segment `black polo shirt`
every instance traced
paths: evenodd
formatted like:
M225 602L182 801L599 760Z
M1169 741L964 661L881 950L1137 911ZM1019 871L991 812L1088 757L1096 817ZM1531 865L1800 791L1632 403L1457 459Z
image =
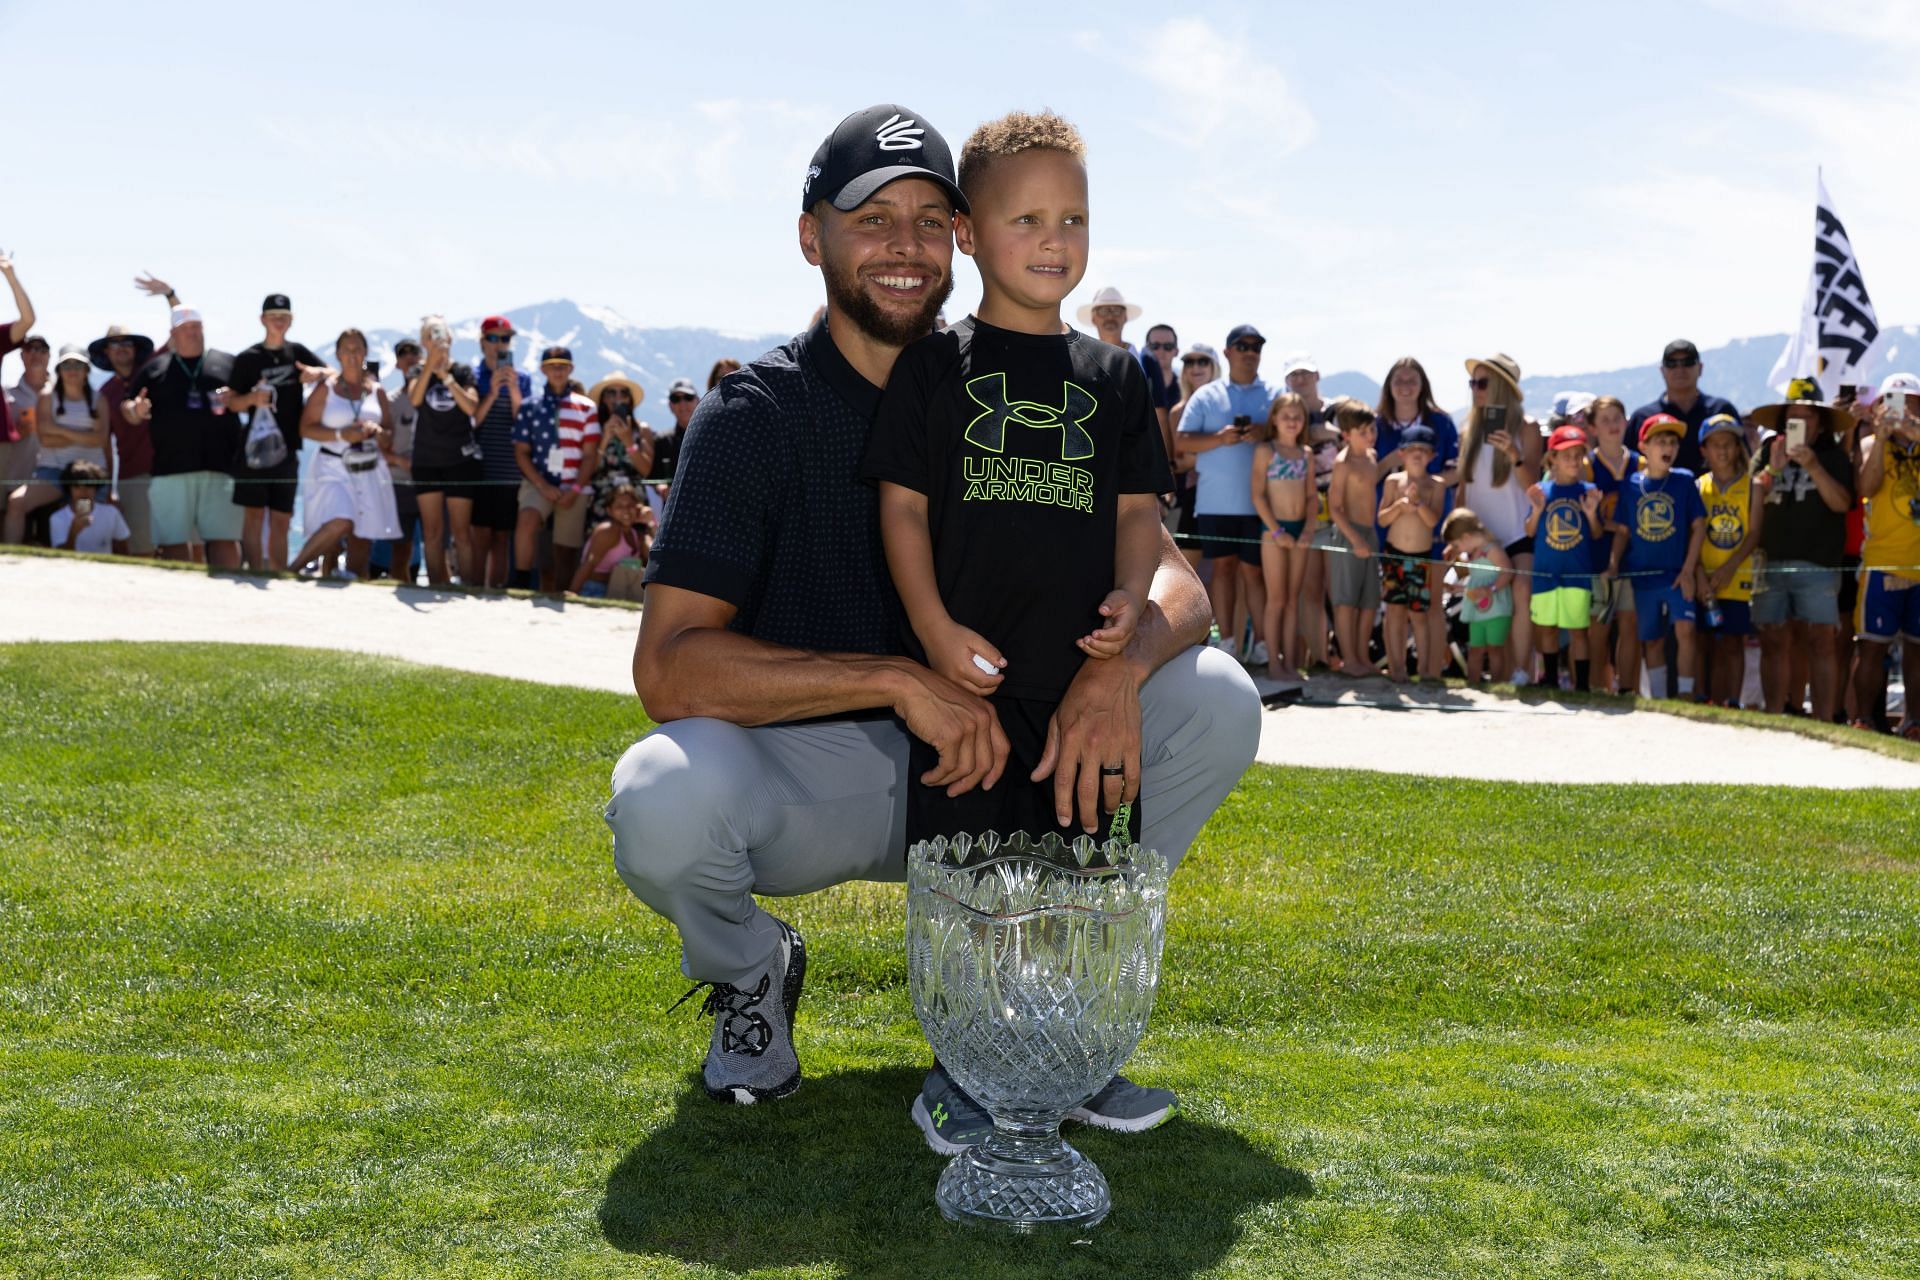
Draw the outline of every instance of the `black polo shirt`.
M1683 412L1665 396L1634 411L1630 418L1627 442L1629 448L1639 449L1639 429L1646 419L1657 414L1668 414L1686 423L1687 430L1680 443L1679 453L1674 466L1692 471L1696 476L1705 474L1710 468L1706 466L1699 438L1699 429L1708 418L1723 414L1739 418L1739 412L1730 401L1702 392L1697 394L1693 408Z
M884 563L875 490L860 478L862 459L881 391L854 370L837 349L824 322L730 374L702 399L685 433L660 531L653 545L644 580L717 598L737 607L731 629L773 643L810 650L898 654L898 604Z
M170 352L155 355L136 372L127 392L129 400L146 391L153 410L148 430L155 453L151 475L163 476L201 471L230 472L242 438L238 413L215 414L212 408L212 393L219 387L232 387L233 355L207 348L198 359L189 359Z

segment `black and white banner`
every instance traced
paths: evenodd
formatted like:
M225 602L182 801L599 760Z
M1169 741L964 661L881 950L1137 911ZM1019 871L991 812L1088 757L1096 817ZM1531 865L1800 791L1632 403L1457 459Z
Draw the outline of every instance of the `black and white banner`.
M1835 212L1822 178L1818 178L1813 265L1798 325L1770 374L1769 383L1783 393L1793 377L1817 378L1825 400L1831 401L1842 384L1864 385L1872 379L1880 358L1880 327L1847 232Z

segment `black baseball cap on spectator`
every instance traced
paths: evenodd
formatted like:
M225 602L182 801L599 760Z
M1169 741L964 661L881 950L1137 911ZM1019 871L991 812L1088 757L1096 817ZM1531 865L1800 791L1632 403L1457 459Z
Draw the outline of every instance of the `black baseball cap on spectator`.
M1227 336L1226 345L1231 346L1235 343L1243 340L1256 342L1265 345L1266 339L1252 324L1241 324L1233 328Z
M395 343L394 352L396 359L409 353L422 354L423 350L419 342L412 338L402 338Z
M292 309L290 301L287 295L280 293L273 293L266 296L262 304L261 310L263 314L278 312L291 313Z
M848 115L819 146L811 161L802 187L802 211L825 199L842 212L857 208L885 184L907 176L933 181L951 197L958 212L969 212L969 206L957 184L952 154L942 135L916 113L898 104L880 104Z
M1677 339L1667 344L1663 352L1663 364L1676 360L1685 361L1698 361L1700 357L1696 346L1691 340Z
M540 364L562 362L572 365L573 359L570 349L562 345L553 345L544 349L540 358Z

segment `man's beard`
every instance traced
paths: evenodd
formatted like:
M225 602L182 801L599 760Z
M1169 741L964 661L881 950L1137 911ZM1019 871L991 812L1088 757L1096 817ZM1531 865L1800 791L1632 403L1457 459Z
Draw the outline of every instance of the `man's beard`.
M934 320L951 294L953 283L950 275L944 275L918 310L903 318L885 310L864 292L856 273L845 273L830 261L822 261L830 314L845 318L873 339L886 345L901 347L932 332Z

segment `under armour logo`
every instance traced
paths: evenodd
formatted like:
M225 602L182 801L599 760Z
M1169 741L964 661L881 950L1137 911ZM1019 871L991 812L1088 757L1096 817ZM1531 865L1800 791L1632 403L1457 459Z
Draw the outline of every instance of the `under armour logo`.
M943 1101L933 1107L932 1115L936 1128L944 1126L948 1117L948 1113Z
M1096 453L1091 435L1082 424L1098 410L1095 397L1071 382L1063 382L1062 404L1057 408L1031 401L1008 401L1005 374L1001 372L974 378L965 385L969 397L984 410L968 426L964 439L980 448L996 454L1004 452L1006 426L1010 422L1024 427L1061 430L1061 461L1088 459Z
M811 182L820 175L822 171L819 166L809 166L803 181L803 196L810 194Z
M875 138L880 149L886 151L921 149L924 129L915 126L917 122L911 118L903 119L897 112L876 131Z

